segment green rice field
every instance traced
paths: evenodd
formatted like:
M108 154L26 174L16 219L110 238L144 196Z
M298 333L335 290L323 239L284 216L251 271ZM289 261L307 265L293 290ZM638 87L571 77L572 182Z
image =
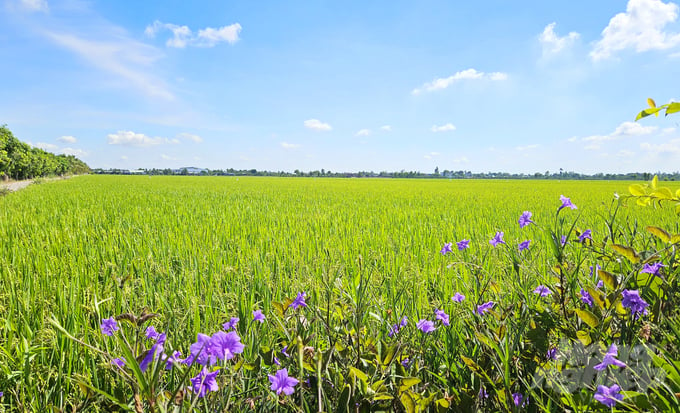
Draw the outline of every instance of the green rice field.
M627 195L630 182L574 181L431 180L231 177L82 176L36 185L0 198L0 403L0 411L498 411L577 411L610 410L592 397L598 385L611 384L611 376L593 376L577 390L535 385L536 371L548 362L561 372L570 363L546 360L545 351L566 341L605 348L616 341L620 349L653 344L666 380L628 393L616 408L644 411L679 408L671 366L678 361L666 335L677 322L672 300L678 271L674 245L666 245L645 229L653 225L673 234L680 233L679 221L670 205L639 207L632 200L620 206L614 194ZM166 371L159 357L145 373L138 367L153 342L143 336L150 325L167 334L164 355L178 349L186 358L199 333L214 334L232 317L240 318L236 331L245 348L232 358L218 361L217 389L201 396L187 388L200 369L183 365ZM595 294L598 275L588 270L597 264L617 278L603 295L599 309L579 302L579 288ZM635 318L615 299L624 288L639 290L650 303L650 316ZM268 376L283 367L299 380L292 395L274 392ZM450 324L427 334L415 324L420 320L433 320L438 308L450 315ZM638 277L644 262L663 262L664 280L646 282ZM630 262L610 248L611 244L630 246L643 260ZM110 336L102 334L101 322L115 316L121 330ZM146 322L126 320L121 314L141 315L144 310L158 315ZM405 316L409 319L403 332L390 337L390 328ZM477 305L490 301L496 303L490 315L477 314ZM520 228L517 221L524 211L531 211L533 224ZM304 291L307 307L290 308L291 301ZM560 195L569 197L578 209L560 208ZM127 353L126 367L115 368L110 361ZM503 231L505 244L494 247L488 241ZM252 320L255 309L267 316L263 324ZM549 287L551 296L533 293L538 285ZM650 327L652 339L642 340L639 330ZM458 251L455 242L470 239L469 248ZM460 303L450 300L457 291L467 297ZM593 232L591 240L578 240L587 228ZM453 243L453 251L444 255L440 251L446 243ZM530 239L529 249L518 251L518 243ZM567 236L564 247L554 240Z

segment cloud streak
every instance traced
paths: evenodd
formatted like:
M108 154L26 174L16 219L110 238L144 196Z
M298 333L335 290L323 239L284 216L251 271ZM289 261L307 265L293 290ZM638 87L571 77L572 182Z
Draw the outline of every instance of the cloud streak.
M332 130L332 128L330 124L319 121L321 120L315 119L304 120L304 126L309 129L317 131L328 131Z
M506 80L508 76L506 73L499 72L487 73L477 71L476 69L470 68L456 73L446 78L438 78L426 83L419 87L412 90L412 95L417 95L426 92L430 92L445 89L458 82L468 80L485 80L499 81Z

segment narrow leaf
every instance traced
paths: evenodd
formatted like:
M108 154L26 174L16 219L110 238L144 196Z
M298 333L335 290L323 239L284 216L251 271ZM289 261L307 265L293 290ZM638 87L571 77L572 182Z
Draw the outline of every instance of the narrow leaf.
M656 106L656 105L655 101L651 98L647 98L647 102L650 108L655 108Z
M671 240L671 236L669 233L662 229L658 227L652 226L648 226L647 225L646 230L664 242L667 243Z
M630 262L634 264L639 263L640 259L638 255L634 249L630 247L616 244L612 244L611 246L614 251L623 256L627 258Z
M583 321L591 327L595 328L599 325L599 321L597 317L591 312L587 310L581 309L576 309L575 311L581 320Z
M597 275L598 273L598 276L604 283L608 288L612 290L616 289L618 283L617 280L616 276L611 273L608 272L603 270L598 270Z
M678 102L674 102L669 104L666 110L665 116L666 114L666 116L673 113L680 112L680 103Z

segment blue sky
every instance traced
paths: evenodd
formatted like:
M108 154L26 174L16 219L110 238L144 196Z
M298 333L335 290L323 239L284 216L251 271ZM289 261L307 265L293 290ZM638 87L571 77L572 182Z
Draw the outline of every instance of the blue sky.
M150 1L0 0L0 120L20 139L53 152L75 154L93 167L118 168L199 166L215 169L370 171L453 170L524 172L528 173L563 170L583 172L680 171L680 117L672 115L632 122L650 96L660 105L679 98L680 48L679 5L662 0L598 1L399 1Z

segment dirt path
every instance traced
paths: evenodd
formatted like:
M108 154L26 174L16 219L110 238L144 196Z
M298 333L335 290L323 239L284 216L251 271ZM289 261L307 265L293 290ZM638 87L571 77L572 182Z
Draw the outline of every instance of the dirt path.
M31 184L34 181L30 180L26 180L24 181L19 181L6 183L0 182L0 187L3 188L7 188L11 191L16 191L24 188Z

